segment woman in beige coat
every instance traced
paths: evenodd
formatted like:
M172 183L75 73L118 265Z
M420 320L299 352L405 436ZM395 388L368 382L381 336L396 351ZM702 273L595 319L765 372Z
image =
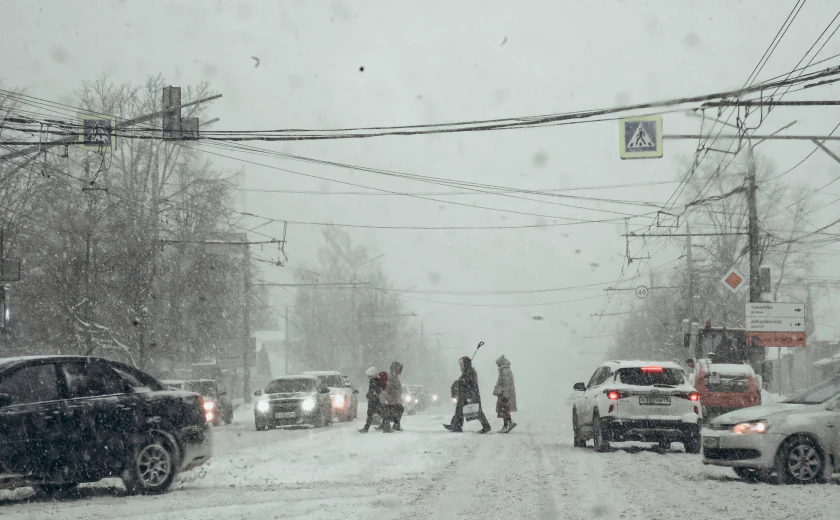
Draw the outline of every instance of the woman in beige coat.
M511 413L517 411L516 394L514 378L510 367L511 363L503 355L495 361L498 367L499 375L497 383L494 389L494 393L497 397L497 403L496 407L497 417L504 419L504 425L498 433L507 433L517 426L512 420Z

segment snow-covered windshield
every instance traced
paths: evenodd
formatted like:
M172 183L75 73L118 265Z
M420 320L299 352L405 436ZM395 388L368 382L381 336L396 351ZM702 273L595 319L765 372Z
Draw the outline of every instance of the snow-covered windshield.
M684 383L684 374L682 370L667 368L663 368L660 370L641 368L622 368L617 371L619 381L627 385L640 386L647 386L662 385L675 386Z
M835 377L824 381L812 387L798 395L790 399L783 401L784 403L795 404L821 404L840 394L840 377Z
M281 393L313 392L316 388L316 383L314 379L306 378L297 378L293 379L283 379L272 381L266 388L264 393L268 394Z

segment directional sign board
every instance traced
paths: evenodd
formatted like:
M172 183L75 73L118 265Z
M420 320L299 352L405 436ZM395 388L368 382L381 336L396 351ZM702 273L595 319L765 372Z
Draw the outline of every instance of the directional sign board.
M797 303L749 303L745 304L747 339L749 345L755 347L804 347L806 338L805 329L805 306Z
M662 116L656 115L621 119L619 122L620 126L620 158L625 159L654 158L663 157L662 134Z

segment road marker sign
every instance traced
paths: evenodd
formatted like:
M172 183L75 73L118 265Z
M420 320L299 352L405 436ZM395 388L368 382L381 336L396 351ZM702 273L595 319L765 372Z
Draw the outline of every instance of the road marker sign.
M662 134L662 119L661 115L626 118L620 120L620 158L625 159L652 158L659 158L663 157Z
M114 150L116 138L116 122L114 117L109 116L79 115L81 130L79 137L81 149L101 152L105 150Z
M649 294L649 289L645 286L642 285L635 288L635 294L638 299L646 299Z
M732 293L736 293L742 288L745 283L746 279L744 275L739 272L736 268L732 268L721 280L721 281Z

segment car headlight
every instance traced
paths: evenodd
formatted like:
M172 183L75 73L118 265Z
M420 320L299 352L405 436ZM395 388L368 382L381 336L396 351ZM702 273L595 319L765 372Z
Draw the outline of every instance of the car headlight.
M732 427L731 431L736 434L761 434L766 432L769 428L768 422L761 420L760 421L748 422L737 424Z
M438 397L437 395L433 395L432 399L435 401L439 398Z
M302 403L302 409L305 411L311 411L315 408L316 402L313 398L306 398Z
M206 401L203 406L205 411L210 411L214 410L215 406L215 402L211 401Z
M406 396L405 398L405 402L409 403L411 401L411 397L410 396Z
M270 408L270 404L268 400L267 399L263 399L263 400L258 401L256 405L256 410L259 412L264 413L268 412Z
M345 403L345 399L344 395L339 394L334 396L333 397L333 403L334 407L341 408L343 408Z

